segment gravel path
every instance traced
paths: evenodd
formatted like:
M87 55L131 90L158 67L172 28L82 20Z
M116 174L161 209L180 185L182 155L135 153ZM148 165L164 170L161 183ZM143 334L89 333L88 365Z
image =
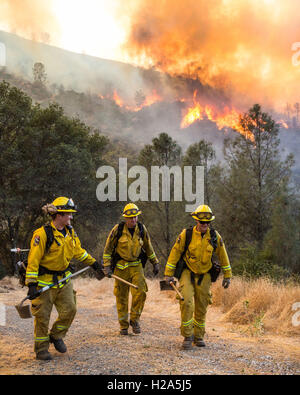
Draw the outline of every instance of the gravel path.
M24 296L26 290L13 286L0 287L0 302L6 306L6 325L0 326L0 374L33 374L44 375L63 374L78 375L82 374L93 375L197 375L227 375L242 374L295 375L300 373L300 356L299 339L270 336L248 337L233 329L230 324L221 322L222 314L218 309L211 307L208 314L206 342L207 346L203 348L194 347L189 351L180 350L182 339L179 329L179 307L172 292L160 292L158 280L148 280L149 292L141 322L142 331L141 335L135 335L130 331L128 336L120 336L114 297L112 293L113 281L106 278L99 283L95 280L78 279L73 282L77 293L78 312L65 340L68 350L67 354L58 354L51 344L50 351L55 359L51 361L35 361L33 350L33 319L20 319L14 307ZM56 318L55 310L51 318L51 323Z

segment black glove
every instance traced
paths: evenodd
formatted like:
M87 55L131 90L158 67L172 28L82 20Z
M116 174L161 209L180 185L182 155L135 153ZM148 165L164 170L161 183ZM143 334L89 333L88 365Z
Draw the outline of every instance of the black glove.
M103 279L103 267L104 266L100 265L96 260L91 266L95 272L95 275L96 277L99 281Z
M110 265L106 266L103 267L103 272L106 277L111 278L112 274L113 274L112 269Z
M159 264L157 263L153 265L153 275L156 276L159 272Z
M96 261L90 266L96 271L98 271L100 268L101 270L101 268L98 262Z
M224 288L225 289L227 289L229 287L230 283L230 278L223 278L222 285Z
M33 300L34 299L38 296L37 283L30 283L28 286L28 293L27 295L29 296L29 300Z
M175 282L175 278L172 276L165 276L165 279L164 277L166 284L170 284L171 282Z

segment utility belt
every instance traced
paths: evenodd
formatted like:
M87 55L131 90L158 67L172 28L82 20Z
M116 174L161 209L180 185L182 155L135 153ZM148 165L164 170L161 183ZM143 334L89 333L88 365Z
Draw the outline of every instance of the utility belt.
M131 262L135 262L140 261L142 264L144 268L146 261L145 262L143 259L143 252L141 252L141 253L137 259L133 261L130 261L121 257L118 253L115 253L112 258L111 265L112 270L113 272L116 266L118 261L123 260L130 263ZM146 257L146 259L147 261L147 256L145 253Z
M219 262L216 260L212 260L212 266L208 272L207 273L209 273L211 277L211 282L215 282L217 279L220 273L221 268ZM194 284L195 276L197 274L190 270L185 261L182 258L181 265L181 271L180 275L181 277L182 272L184 269L188 269L190 271L191 279L191 283ZM199 274L199 276L197 284L200 286L204 276L206 273L201 273L203 274ZM176 278L180 279L180 277L179 277Z
M71 271L72 273L73 269L71 265L70 265L64 270L63 271L59 271L51 270L45 267L40 265L39 268L38 275L41 276L47 274L49 274L53 276L53 282L56 286L58 283L58 276L60 276L65 277L66 273L66 272ZM65 282L66 281L62 282L65 283Z

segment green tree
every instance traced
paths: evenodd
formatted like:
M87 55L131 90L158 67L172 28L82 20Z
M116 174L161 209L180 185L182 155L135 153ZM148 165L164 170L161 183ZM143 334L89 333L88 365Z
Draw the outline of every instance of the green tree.
M215 173L215 168L212 164L216 158L215 151L211 143L201 139L198 143L193 144L189 146L183 158L183 166L204 166L204 202L209 205L211 204L211 198L213 193L215 181L213 176Z
M34 82L39 82L37 83L45 84L47 79L47 76L44 64L40 62L36 62L33 67L33 72Z
M274 264L287 270L290 274L294 273L300 276L300 202L294 194L285 189L278 193L271 206L271 228L267 233L264 242L264 256Z
M141 107L144 102L145 102L146 98L146 97L143 92L142 89L140 89L136 91L135 96L135 103L137 107Z
M278 134L279 130L277 124L267 113L262 112L260 105L255 104L247 113L240 117L240 125L244 133L239 135L233 140L226 139L224 146L225 159L227 163L227 169L219 189L220 203L218 210L219 223L225 238L236 251L246 243L255 243L258 249L262 249L264 237L271 226L271 205L278 191L286 186L289 180L291 167L293 163L292 154L282 161L278 150L279 142Z
M172 197L172 193L170 193L170 199L162 201L162 195L159 200L141 204L142 210L151 234L155 248L159 251L161 257L166 260L169 254L172 245L171 244L178 229L174 230L178 214L176 211L177 204ZM164 166L169 167L181 165L181 148L167 133L161 133L160 135L152 140L152 144L146 145L141 151L139 157L139 163L148 169L149 179L149 191L151 186L150 183L151 167L156 166L161 168ZM170 177L170 192L173 190L174 178ZM160 192L162 189L163 178L161 177L159 185Z
M2 152L0 159L0 225L2 231L0 237L0 259L8 269L8 273L13 273L12 262L9 250L17 244L22 246L28 244L33 228L40 225L45 221L41 216L41 208L45 203L49 203L57 196L71 196L79 205L80 210L78 216L86 224L92 225L95 231L97 222L101 223L105 217L104 212L109 209L109 204L100 206L95 194L97 182L95 176L97 168L103 163L102 157L107 145L107 139L91 129L77 119L71 119L64 115L63 109L54 103L43 109L38 105L32 105L31 99L19 90L4 82L0 86L0 148Z

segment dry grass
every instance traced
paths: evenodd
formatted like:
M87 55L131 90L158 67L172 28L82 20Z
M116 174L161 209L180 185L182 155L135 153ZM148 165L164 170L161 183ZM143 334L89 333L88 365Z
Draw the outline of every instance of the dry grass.
M251 281L247 281L242 278L237 277L232 280L231 286L226 291L222 288L220 279L213 287L213 301L215 306L219 306L222 310L224 314L224 321L231 322L235 324L247 325L252 328L253 333L259 333L265 331L272 333L290 335L300 335L300 327L293 325L292 318L295 313L292 309L293 304L300 301L300 287L296 285L286 284L275 284L266 278L262 278Z
M266 332L273 334L287 335L291 336L296 335L300 336L300 326L293 325L292 317L297 313L291 309L294 303L300 302L300 288L298 285L273 283L266 278L261 278L254 281L247 281L240 277L234 277L229 288L224 291L221 279L212 285L213 302L213 306L220 308L223 314L222 320L237 325L242 325L249 334L259 334ZM112 306L115 302L115 298L112 297L114 280L105 278L100 283L95 279L88 277L74 278L74 286L77 291L78 300L84 305L88 300L90 308L99 308L99 305L106 306ZM165 291L162 293L159 288L159 280L155 279L147 279L149 291L145 308L145 314L151 314L159 308L161 312L168 312L168 317L180 318L179 307L175 292L171 291ZM19 290L25 293L26 289L20 289L17 278L10 278L6 277L0 281L0 293L7 293L15 290Z

